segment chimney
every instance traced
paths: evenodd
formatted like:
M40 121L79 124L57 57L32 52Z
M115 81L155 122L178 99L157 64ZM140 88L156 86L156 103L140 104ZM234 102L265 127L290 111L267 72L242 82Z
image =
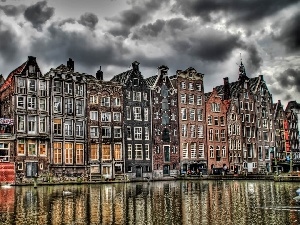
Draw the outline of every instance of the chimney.
M67 66L69 70L70 71L74 72L74 62L70 57L69 60L67 62Z
M226 77L224 79L223 77L224 83L224 100L229 100L230 98L230 90L229 79L230 78Z
M101 65L100 68L97 72L96 74L96 78L99 80L103 80L103 71L101 71Z
M132 64L133 70L135 71L139 71L139 65L140 63L136 61L135 60Z

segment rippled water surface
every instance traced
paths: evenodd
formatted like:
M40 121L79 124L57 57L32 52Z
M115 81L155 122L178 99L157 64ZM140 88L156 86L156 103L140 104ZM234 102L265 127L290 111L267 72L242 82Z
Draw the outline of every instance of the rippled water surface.
M300 187L300 183L276 183L268 181L173 181L169 182L129 183L62 186L40 186L35 189L31 187L22 187L0 188L0 224L95 224L186 224L248 225L253 224L300 224L300 206L293 199L296 195L296 190ZM67 190L72 194L64 194Z

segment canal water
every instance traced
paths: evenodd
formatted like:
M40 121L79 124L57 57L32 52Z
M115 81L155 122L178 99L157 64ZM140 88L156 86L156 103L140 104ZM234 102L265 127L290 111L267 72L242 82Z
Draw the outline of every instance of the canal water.
M163 224L203 224L230 225L285 224L300 224L300 206L293 199L296 195L296 190L300 187L300 183L284 183L268 181L171 181L169 182L156 182L101 184L62 186L64 185L50 186L39 186L35 188L28 186L4 188L0 187L0 224L31 224L51 224L55 225L64 224L150 224L156 225Z

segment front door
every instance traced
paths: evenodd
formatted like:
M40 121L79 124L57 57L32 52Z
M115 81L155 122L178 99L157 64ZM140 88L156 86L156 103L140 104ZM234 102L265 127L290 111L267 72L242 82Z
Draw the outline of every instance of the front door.
M137 178L141 178L142 176L142 167L141 166L137 166L136 169L136 176Z
M31 177L37 177L38 173L38 163L36 162L27 162L26 165L26 177L30 178Z
M163 168L163 175L165 176L169 176L170 174L170 166L168 165L164 165Z

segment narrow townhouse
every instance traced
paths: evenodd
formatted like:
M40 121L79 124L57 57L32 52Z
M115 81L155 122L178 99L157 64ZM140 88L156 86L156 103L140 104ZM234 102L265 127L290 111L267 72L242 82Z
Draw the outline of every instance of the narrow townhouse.
M123 142L124 131L123 128L123 90L121 85L117 83L103 80L103 73L100 68L95 77L91 75L86 75L87 79L87 134L88 132L87 138L88 160L90 169L91 180L108 179L114 179L119 178L124 173Z
M182 174L194 174L199 173L207 174L207 155L205 150L206 148L205 141L206 143L205 118L205 99L203 81L204 74L198 73L194 68L191 67L183 71L178 69L175 76L172 76L171 79L177 89L178 99L178 113L179 115L178 126L180 130L179 137L180 170Z
M177 176L180 170L179 155L178 113L177 89L173 85L168 74L169 67L163 65L158 68L158 75L147 78L146 81L151 90L152 114L152 137L153 143L152 147L153 157L153 169L154 179L169 176Z
M132 67L130 70L114 76L111 80L112 82L116 82L121 84L123 88L123 111L124 141L124 152L125 172L129 179L145 179L143 178L152 179L152 142L151 119L150 90L139 68L139 62L136 61L132 63Z

